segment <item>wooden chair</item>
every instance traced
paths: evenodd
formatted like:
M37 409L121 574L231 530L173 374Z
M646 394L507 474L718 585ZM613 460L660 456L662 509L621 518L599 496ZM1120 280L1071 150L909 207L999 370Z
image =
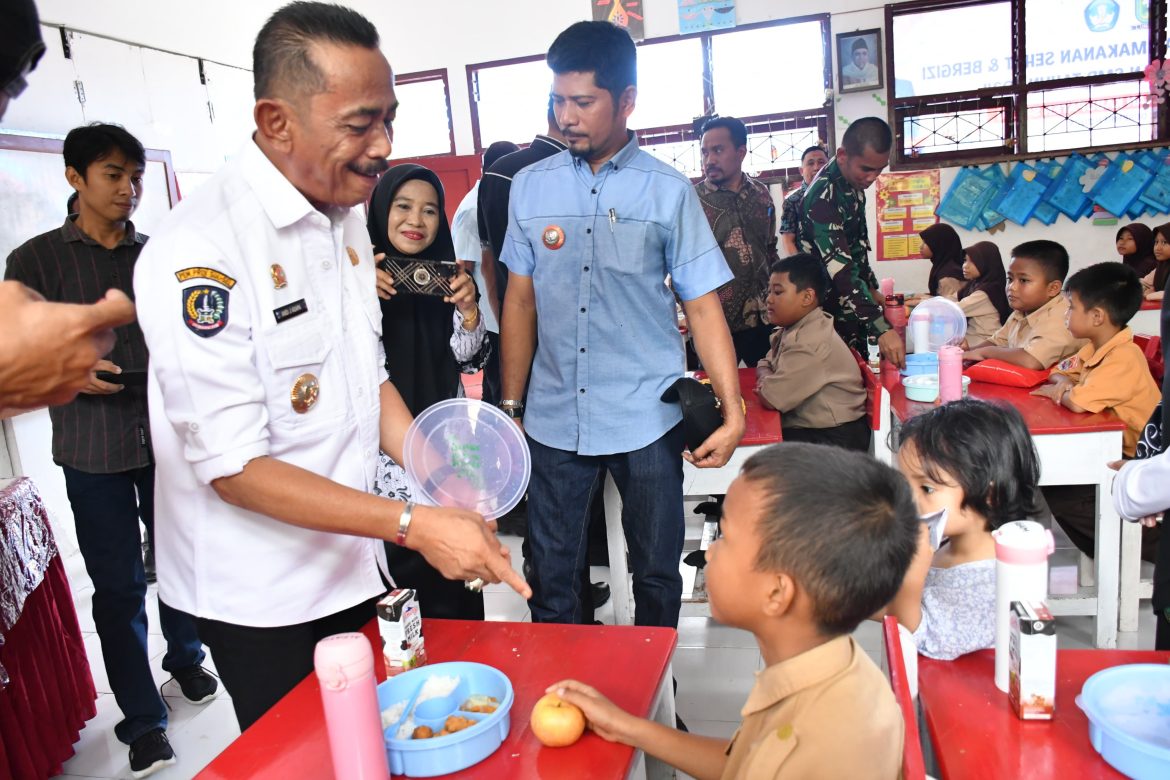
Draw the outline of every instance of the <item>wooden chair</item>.
M892 465L893 459L889 444L891 428L890 396L888 391L882 386L877 375L870 369L867 362L856 350L851 348L851 352L857 362L867 394L866 409L870 419L872 432L870 454L881 463Z
M914 647L904 647L902 640L903 629L894 616L886 616L883 620L883 665L904 719L905 731L902 776L903 780L922 780L926 779L925 762L920 741L918 722L916 711L917 669L917 655ZM907 671L907 652L912 653L915 674L913 681Z

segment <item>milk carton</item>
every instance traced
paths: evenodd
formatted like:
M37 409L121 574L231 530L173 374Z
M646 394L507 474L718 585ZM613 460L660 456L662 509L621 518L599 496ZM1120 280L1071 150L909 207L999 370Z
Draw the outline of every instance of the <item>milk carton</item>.
M1033 601L1012 601L1010 610L1010 669L1009 698L1012 706L1019 718L1027 720L1052 720L1054 711L1056 676L1056 636L1054 619L1045 603Z
M421 614L415 592L411 589L394 589L378 602L376 609L387 675L392 676L426 663L425 648L421 628Z

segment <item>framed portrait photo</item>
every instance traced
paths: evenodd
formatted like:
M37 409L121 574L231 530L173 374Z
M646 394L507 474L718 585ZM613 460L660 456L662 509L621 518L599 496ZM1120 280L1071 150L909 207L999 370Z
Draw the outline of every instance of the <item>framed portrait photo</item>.
M838 93L846 93L880 89L884 86L883 71L884 54L880 28L836 34Z

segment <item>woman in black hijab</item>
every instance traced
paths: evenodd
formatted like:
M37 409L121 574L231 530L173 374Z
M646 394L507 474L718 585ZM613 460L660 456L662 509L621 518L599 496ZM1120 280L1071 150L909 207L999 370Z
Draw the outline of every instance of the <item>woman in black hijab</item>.
M377 269L387 372L411 413L416 416L434 403L463 395L460 373L476 373L486 361L489 348L473 282L461 268L452 282L453 295L446 298L396 289L388 271ZM406 164L390 168L382 177L373 194L367 225L377 260L387 254L410 259L456 261L453 242L444 207L444 192L437 174L419 165ZM397 586L416 589L422 614L431 618L484 619L483 594L467 590L461 582L448 581L418 553L387 543L388 565ZM374 492L400 500L409 500L409 489L402 468L383 455Z
M1144 277L1156 268L1157 264L1153 251L1154 239L1153 230L1143 223L1131 223L1119 229L1116 235L1116 247L1123 263L1133 268L1139 277Z
M977 344L991 339L992 335L1005 323L1012 312L1006 296L1006 275L1000 252L993 242L983 241L966 248L963 269L964 276L968 281L959 293L958 303L968 318L967 341L971 344Z
M953 227L944 223L938 223L927 228L920 233L923 246L919 252L932 263L928 283L929 296L942 296L955 300L964 282L962 268L964 254L960 238Z

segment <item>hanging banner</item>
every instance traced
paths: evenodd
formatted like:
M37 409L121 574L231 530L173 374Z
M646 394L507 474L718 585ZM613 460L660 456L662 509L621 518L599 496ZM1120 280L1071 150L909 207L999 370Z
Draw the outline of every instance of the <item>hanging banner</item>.
M626 29L634 41L641 41L644 37L644 3L640 0L592 0L592 21L607 21L615 25Z
M678 0L679 18L679 31L682 35L734 27L736 22L735 15L735 0Z
M939 222L936 214L940 198L940 176L938 169L929 171L885 173L877 178L875 196L877 232L877 257L878 261L921 259L919 232Z

